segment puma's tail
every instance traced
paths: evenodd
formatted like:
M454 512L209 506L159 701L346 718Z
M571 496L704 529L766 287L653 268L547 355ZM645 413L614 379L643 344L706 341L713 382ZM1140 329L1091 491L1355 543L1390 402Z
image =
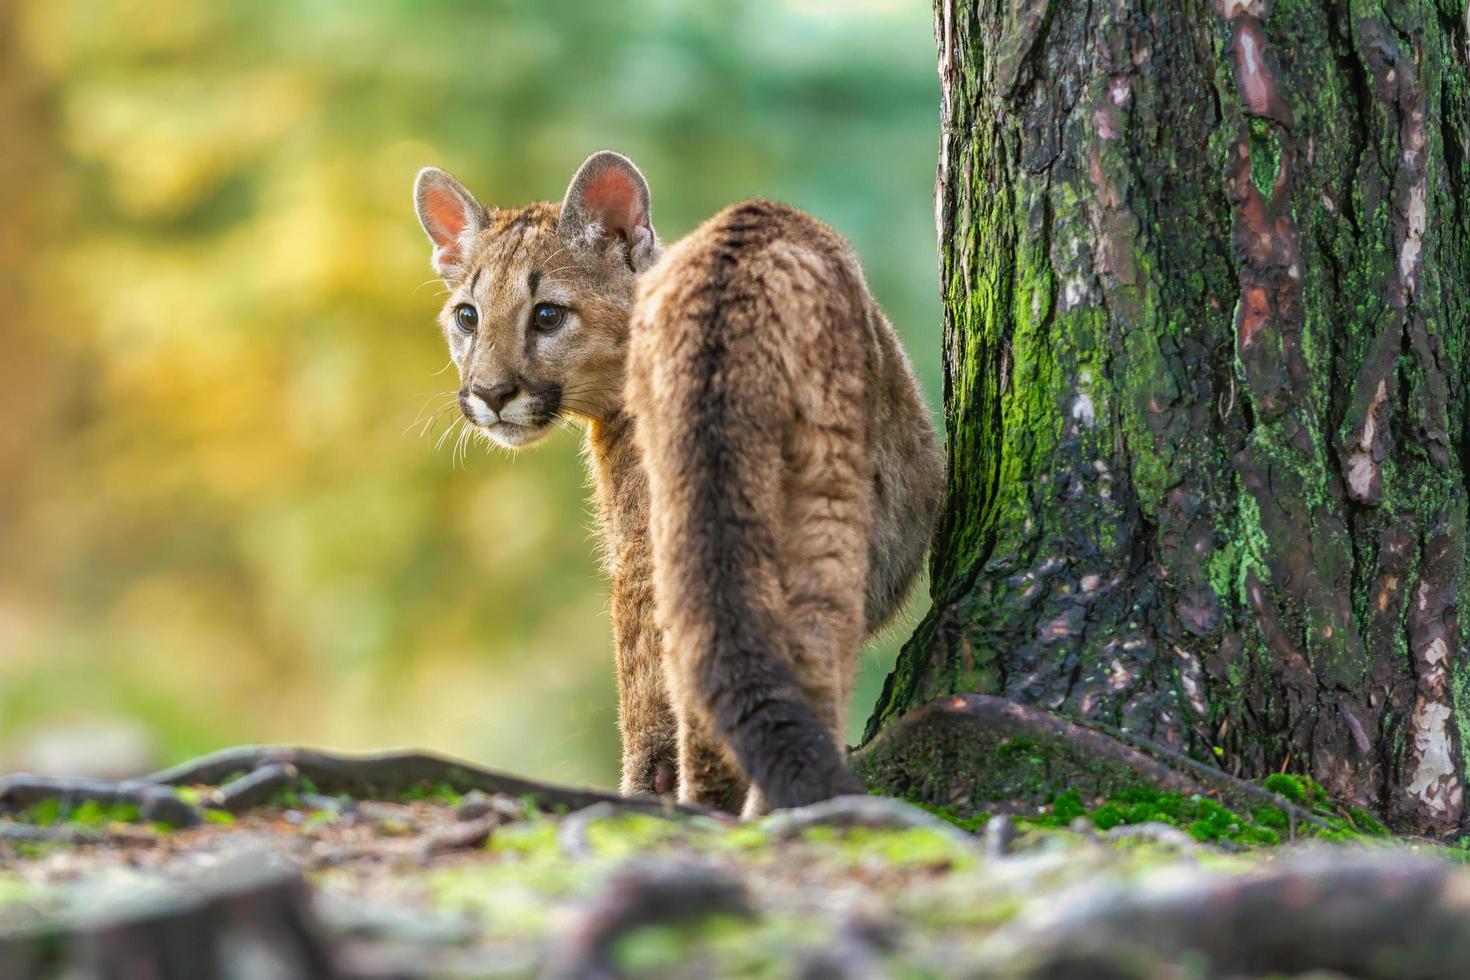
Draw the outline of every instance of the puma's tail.
M644 284L632 327L628 390L650 488L656 590L676 698L703 706L707 722L772 808L797 806L864 789L845 767L842 751L810 702L793 669L781 567L783 523L788 515L783 483L789 464L782 451L797 416L790 359L782 351L780 290L762 279L762 236L771 234L766 216L731 209L714 235L695 233L701 242L697 255L666 255L665 270L655 269Z

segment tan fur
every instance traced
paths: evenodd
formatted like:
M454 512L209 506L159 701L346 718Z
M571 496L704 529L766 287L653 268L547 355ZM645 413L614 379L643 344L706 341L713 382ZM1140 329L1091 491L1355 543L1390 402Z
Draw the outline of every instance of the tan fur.
M711 707L727 675L745 666L711 664L706 654L723 642L721 621L708 610L728 597L718 593L703 603L710 565L737 560L704 537L712 525L739 524L740 619L760 624L754 639L788 665L799 690L770 694L807 704L839 748L862 640L898 609L919 567L939 501L942 466L932 424L895 333L869 293L856 257L843 239L814 219L781 205L757 201L727 209L661 255L649 221L646 184L618 197L622 158L601 153L582 168L564 203L484 214L464 193L468 227L462 231L439 189L464 190L446 175L416 195L451 293L441 320L466 392L518 378L529 391L563 391L556 413L585 421L606 564L610 574L623 742L623 793L667 791L677 756L679 799L753 813L764 809L724 736L734 722ZM549 296L575 312L555 338L539 337L525 325L531 309ZM472 345L455 330L454 310L466 301L481 308L480 327ZM720 431L701 433L693 423L717 399ZM710 486L707 458L728 469L728 486ZM514 445L540 436L508 426Z
M840 746L864 634L884 622L899 606L927 541L938 496L939 457L926 411L895 334L869 293L856 257L840 237L812 218L780 205L754 202L724 211L675 246L641 280L633 314L627 392L653 500L662 505L687 492L689 482L674 447L663 439L672 429L667 416L700 395L695 333L703 328L698 312L719 263L727 260L730 229L755 226L740 244L743 261L727 291L753 300L722 311L720 323L732 352L730 388L743 394L752 423L780 435L752 448L766 455L744 460L742 488L759 509L779 515L780 536L769 566L758 579L759 604L772 610L788 634L788 653L805 696ZM672 698L683 741L680 776L686 797L699 800L709 763L707 709L694 691L692 654L710 643L699 622L686 622L674 603L663 618ZM667 518L673 507L655 506L651 514L656 596L672 596L689 591L686 528Z

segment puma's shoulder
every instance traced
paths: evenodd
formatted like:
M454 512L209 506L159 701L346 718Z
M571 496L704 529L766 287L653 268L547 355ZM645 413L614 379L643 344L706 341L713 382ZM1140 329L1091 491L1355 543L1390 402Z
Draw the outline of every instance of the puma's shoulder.
M857 256L848 242L825 223L791 205L760 199L742 202L723 209L666 250L658 261L639 280L633 315L635 342L639 323L657 328L679 323L691 313L744 302L797 314L791 322L816 327L833 316L851 318L873 304Z

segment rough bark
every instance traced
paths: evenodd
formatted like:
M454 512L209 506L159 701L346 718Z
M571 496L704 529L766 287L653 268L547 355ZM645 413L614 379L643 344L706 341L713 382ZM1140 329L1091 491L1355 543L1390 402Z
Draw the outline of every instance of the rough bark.
M1466 639L1457 607L1466 587L1467 331L1470 327L1470 15L1463 0L1101 0L1085 4L1035 0L936 0L943 129L938 184L951 482L932 563L933 608L905 650L871 721L868 735L913 706L954 693L991 693L1156 740L1248 778L1284 769L1311 774L1339 799L1377 811L1398 829L1449 834L1462 823L1464 764L1460 743Z

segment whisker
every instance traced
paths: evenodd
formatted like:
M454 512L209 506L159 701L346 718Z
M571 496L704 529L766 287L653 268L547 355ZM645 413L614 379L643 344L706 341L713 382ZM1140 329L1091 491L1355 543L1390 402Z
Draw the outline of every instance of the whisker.
M414 420L404 429L405 433L419 423L424 421L424 428L421 433L435 420L446 411L455 406L457 402L457 392L440 392L428 395L421 406ZM445 400L430 412L430 405L437 398ZM425 412L429 413L426 419Z
M618 392L608 390L589 389L570 391L562 391L562 399L573 398L578 398L584 400L589 400L601 396L605 397L610 396L616 396Z
M416 286L410 296L416 295L419 290L428 285L437 283L440 287L442 292L447 296L450 291L447 285L440 279L434 278L425 281Z
M463 429L457 448L460 458L460 467L464 469L467 465L467 454L466 449L475 429L473 425L467 424Z
M420 412L427 408L429 404L438 398L457 398L458 391L434 391L436 392L416 393L424 397L424 401L421 403Z
M581 405L569 402L564 402L561 408L558 412L559 415L566 411L570 411L594 420L600 422L604 423L609 420L589 405Z
M452 405L447 405L437 411L424 421L419 431L419 436L423 437L428 435L433 427L445 414L458 406Z
M442 432L436 440L433 448L435 452L438 452L449 435L451 433L455 431L455 427L451 424ZM466 421L462 417L461 426Z
M456 439L451 455L451 468L462 467L463 463L461 452L469 434L469 428L465 425L461 425L458 437Z
M563 389L562 394L562 399L573 398L586 400L589 396L615 394L617 392L612 389L604 389L588 388L586 389Z
M586 394L590 393L603 394L621 394L622 388L615 386L609 386L599 382L590 382L579 385L563 387L563 394Z
M411 397L430 397L442 395L449 395L456 394L457 390L449 390L438 389L429 391L423 391L412 393Z

